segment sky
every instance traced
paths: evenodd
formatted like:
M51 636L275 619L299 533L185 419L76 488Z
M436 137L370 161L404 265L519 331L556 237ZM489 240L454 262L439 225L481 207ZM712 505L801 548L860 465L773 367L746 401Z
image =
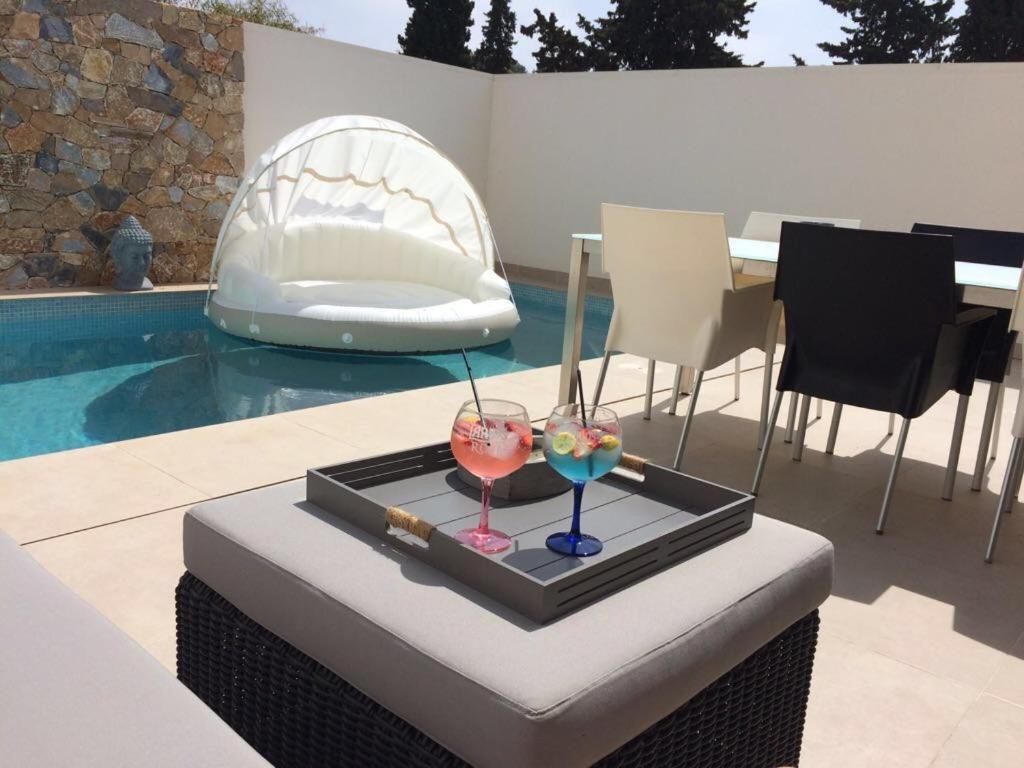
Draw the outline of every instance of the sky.
M759 0L750 18L748 39L742 40L730 39L726 46L741 55L746 63L764 61L766 66L792 66L791 52L801 56L810 64L828 64L831 60L816 47L818 42L835 42L843 37L840 29L843 17L817 0ZM397 51L397 37L404 29L410 10L405 0L286 0L289 6L303 22L324 28L324 37L358 45L389 51ZM545 13L554 12L562 23L574 21L579 13L591 19L604 15L610 6L609 0L511 0L519 24L532 22L535 6ZM536 47L536 42L517 34L515 56L528 69L533 70L532 52ZM476 0L471 47L477 47L490 0ZM958 0L953 13L961 13L964 0Z

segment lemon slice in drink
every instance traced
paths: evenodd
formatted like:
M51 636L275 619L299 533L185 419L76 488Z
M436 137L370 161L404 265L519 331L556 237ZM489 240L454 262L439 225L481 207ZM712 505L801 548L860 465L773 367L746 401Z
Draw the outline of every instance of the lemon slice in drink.
M573 434L566 432L560 432L552 439L552 448L554 452L560 455L565 455L573 451L576 445L576 439Z
M610 434L606 434L600 438L600 446L606 450L613 450L619 446L621 442L618 438Z

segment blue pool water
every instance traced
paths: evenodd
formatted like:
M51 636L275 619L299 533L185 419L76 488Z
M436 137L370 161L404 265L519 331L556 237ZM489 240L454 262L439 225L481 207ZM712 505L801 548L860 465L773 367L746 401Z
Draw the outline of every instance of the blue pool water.
M211 326L202 313L204 293L181 293L56 299L23 299L0 302L0 461L208 425L462 380L467 378L460 354L374 356L291 349L261 345L227 335ZM469 352L475 376L487 377L560 362L565 294L517 284L514 291L522 321L511 340ZM582 354L587 359L601 354L611 312L611 301L592 297L587 303Z

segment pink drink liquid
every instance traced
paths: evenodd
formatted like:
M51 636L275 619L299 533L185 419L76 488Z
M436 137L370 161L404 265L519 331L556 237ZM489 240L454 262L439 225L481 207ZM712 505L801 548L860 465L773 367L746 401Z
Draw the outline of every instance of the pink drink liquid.
M460 419L454 424L451 436L451 444L454 457L461 466L474 475L481 478L497 479L512 473L525 463L532 449L533 439L530 426L520 421L487 419L486 426L478 421Z

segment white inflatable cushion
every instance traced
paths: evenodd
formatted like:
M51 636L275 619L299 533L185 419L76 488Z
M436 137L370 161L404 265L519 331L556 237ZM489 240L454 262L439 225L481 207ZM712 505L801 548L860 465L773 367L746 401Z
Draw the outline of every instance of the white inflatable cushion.
M268 232L250 231L232 241L218 275L218 291L210 306L211 316L224 331L264 341L302 346L387 351L438 351L506 340L520 320L509 296L509 285L498 274L454 251L365 220L333 217L313 220L299 218Z
M221 272L246 267L271 282L380 280L416 283L437 286L474 300L508 295L504 282L479 284L480 277L493 272L477 262L467 259L460 253L403 233L364 222L341 218L308 220L298 219L265 232L250 231L228 245Z

